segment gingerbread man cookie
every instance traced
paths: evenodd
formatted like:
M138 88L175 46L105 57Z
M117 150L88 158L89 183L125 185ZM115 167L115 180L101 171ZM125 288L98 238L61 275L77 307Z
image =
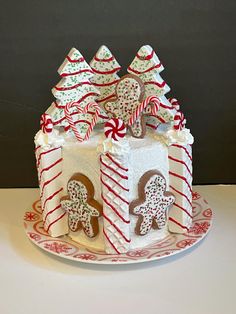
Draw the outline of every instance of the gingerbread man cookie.
M67 187L68 195L61 198L61 206L68 214L68 219L69 229L74 232L83 229L84 233L90 238L94 237L98 234L99 230L98 219L101 215L102 211L102 206L94 198L94 188L92 183L84 174L78 173L73 175L68 182Z
M154 170L146 172L141 178L138 186L138 190L139 198L130 203L130 212L135 215L138 215L139 217L135 230L135 233L139 235L145 235L149 232L151 228L156 229L160 229L164 227L166 223L167 213L168 208L174 203L175 199L174 195L170 192L166 192L166 183L165 179L160 172Z
M130 128L132 136L139 138L144 137L146 131L146 127L143 115L141 111L136 120L131 122L132 117L140 110L140 105L144 98L144 94L145 90L143 82L136 76L132 74L127 74L121 78L117 84L115 92L116 94L115 98L104 104L105 110L116 118L123 120L126 126Z

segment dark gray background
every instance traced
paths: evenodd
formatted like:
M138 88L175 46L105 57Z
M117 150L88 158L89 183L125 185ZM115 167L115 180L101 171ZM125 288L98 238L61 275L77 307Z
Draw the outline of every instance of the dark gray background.
M53 99L49 89L59 81L57 69L71 47L76 46L89 62L101 44L107 44L123 67L123 73L141 45L150 43L156 51L165 67L162 76L172 89L168 97L175 96L180 101L195 139L194 150L194 183L236 183L235 149L236 105L235 93L236 63L235 50L236 46L235 25L236 0L223 1L217 0L187 0L115 1L111 0L63 1L58 0L42 1L4 1L0 0L0 109L1 116L0 127L0 187L29 187L38 185L35 167L33 137L39 127L40 116L47 108Z

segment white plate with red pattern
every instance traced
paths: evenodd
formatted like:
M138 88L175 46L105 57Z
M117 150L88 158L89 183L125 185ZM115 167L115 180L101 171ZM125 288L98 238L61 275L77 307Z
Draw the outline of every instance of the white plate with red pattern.
M57 256L79 262L97 264L128 264L145 262L162 259L163 258L180 253L192 247L205 237L211 227L212 221L212 211L208 204L197 192L193 192L193 223L188 233L182 234L170 234L163 239L157 241L144 248L132 250L124 254L116 255L110 255L103 252L99 252L87 249L71 240L67 235L59 238L53 238L44 230L41 215L41 210L40 201L34 202L30 211L26 211L24 217L24 225L28 238L41 249Z

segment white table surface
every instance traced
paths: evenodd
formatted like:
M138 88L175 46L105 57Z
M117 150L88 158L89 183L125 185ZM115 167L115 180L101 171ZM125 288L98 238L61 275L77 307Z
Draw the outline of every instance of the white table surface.
M83 264L56 257L43 251L30 242L25 234L23 226L23 217L24 211L31 207L32 202L38 198L38 189L4 189L0 190L1 203L0 208L0 314L20 314L101 313L108 314L125 313L196 314L236 314L236 186L217 186L195 186L194 190L198 191L210 204L214 214L213 226L209 234L200 244L186 252L163 260L140 264L108 266Z

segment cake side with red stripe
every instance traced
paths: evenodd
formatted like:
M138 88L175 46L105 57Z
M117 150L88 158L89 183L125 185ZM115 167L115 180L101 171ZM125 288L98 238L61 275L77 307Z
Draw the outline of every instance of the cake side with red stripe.
M192 221L192 156L192 152L191 145L173 145L169 147L169 163L170 185L170 191L174 194L176 198L175 202L169 212L169 216L168 227L171 232L180 233L184 233L190 228Z

